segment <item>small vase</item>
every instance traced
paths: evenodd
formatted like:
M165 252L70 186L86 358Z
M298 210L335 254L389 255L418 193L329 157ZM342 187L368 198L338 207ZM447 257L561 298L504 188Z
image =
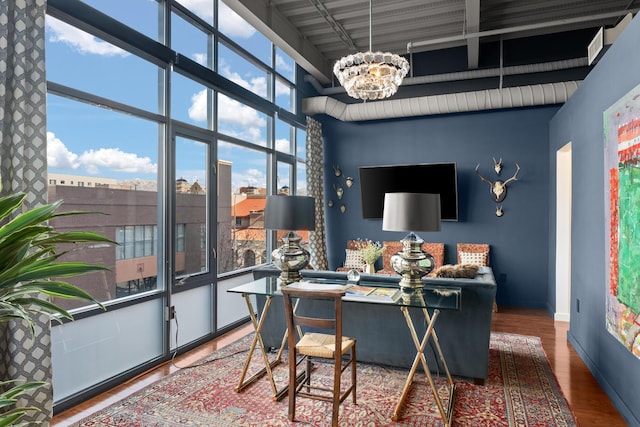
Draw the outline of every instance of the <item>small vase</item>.
M371 274L375 273L375 265L373 264L365 264L363 272L366 273Z

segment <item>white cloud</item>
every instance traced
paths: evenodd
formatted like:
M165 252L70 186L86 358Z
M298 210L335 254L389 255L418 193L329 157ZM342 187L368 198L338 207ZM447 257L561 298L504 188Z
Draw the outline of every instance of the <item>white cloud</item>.
M291 90L290 86L287 85L282 83L279 79L276 79L275 87L276 89L276 97L283 95L287 95L287 96L291 94Z
M261 145L265 145L265 141L262 138L262 133L261 129L255 127L251 127L247 129L246 128L243 139L246 139L255 143L257 143Z
M228 97L221 94L218 97L218 116L220 121L237 124L247 127L253 127L262 128L266 126L266 119L260 116L256 110Z
M188 114L189 118L197 122L206 122L207 116L207 92L205 88L199 92L191 96L191 105L188 109Z
M124 152L117 148L104 148L86 151L79 155L68 149L64 143L51 132L47 132L47 161L49 167L57 169L70 169L75 170L84 169L90 174L99 174L101 169L106 169L116 172L139 173L157 173L157 164L154 164L149 157L139 157L137 154Z
M248 107L221 94L218 98L218 109L219 125L220 131L228 135L264 146L266 143L265 136L263 133L267 123L265 119L259 116L257 111L250 107Z
M91 35L52 17L47 14L46 21L46 25L51 31L50 42L62 42L82 53L93 54L105 56L120 56L124 57L129 55L129 53L117 47L106 42L102 41Z
M219 131L227 135L239 139L252 142L258 145L262 146L266 146L266 141L263 136L261 130L257 128L244 128L239 130L229 127L221 127Z
M98 174L102 168L117 172L136 173L157 173L157 164L154 164L149 157L138 157L138 154L124 152L117 148L99 148L101 149L85 151L80 157L80 161L90 174Z
M205 20L211 21L213 17L213 13L212 0L178 0L181 4L194 13Z
M263 97L267 97L267 81L266 77L252 77L248 80L243 77L238 73L231 70L230 66L222 60L220 66L220 74L224 77L232 81L242 87L253 92L254 93ZM276 96L289 95L291 90L289 86L285 84L279 79L275 79L276 91Z
M68 150L67 148L61 140L55 136L54 132L47 132L47 158L48 166L53 168L68 169L77 169L80 167L80 163L78 159L78 155Z
M286 72L293 72L293 68L291 63L285 60L282 56L283 55L276 54L276 67L282 74L286 74Z
M227 35L233 37L250 38L256 32L255 28L248 23L225 4L222 2L218 2L219 6L218 16L219 24L221 31ZM181 4L208 22L212 22L213 16L212 0L178 0Z
M244 79L241 75L236 72L231 70L228 64L222 62L220 66L221 75L248 90L265 98L267 93L267 88L266 77L254 77L249 80Z
M291 148L290 147L290 141L287 139L276 139L275 144L276 149L281 152L290 153Z
M267 96L267 84L266 77L255 77L251 79L249 87L251 91L260 96L265 97Z
M207 66L207 55L203 53L194 53L192 56L194 60L195 61L201 65L206 66Z
M226 96L219 93L218 100L218 114L220 130L229 135L263 145L265 144L263 131L266 126L266 119L259 114L256 110ZM197 122L206 122L207 116L207 96L206 89L203 90L193 95L191 99L191 105L188 110L188 114L189 118Z
M233 11L225 4L222 2L217 2L220 5L218 18L220 30L225 34L232 37L250 38L256 32L255 28Z
M258 169L248 169L241 173L232 172L232 177L233 187L236 188L243 186L252 186L260 188L262 187L266 187L266 176L264 172Z

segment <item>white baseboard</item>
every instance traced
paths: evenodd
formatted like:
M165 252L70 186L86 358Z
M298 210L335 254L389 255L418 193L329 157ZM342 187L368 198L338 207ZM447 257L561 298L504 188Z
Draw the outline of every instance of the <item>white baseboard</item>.
M554 316L554 321L570 322L570 313L555 313Z

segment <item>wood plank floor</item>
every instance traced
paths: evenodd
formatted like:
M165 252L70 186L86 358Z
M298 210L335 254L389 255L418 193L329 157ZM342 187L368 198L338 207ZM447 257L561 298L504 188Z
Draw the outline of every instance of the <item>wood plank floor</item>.
M627 425L580 358L568 342L566 338L568 323L554 321L546 311L515 308L501 308L499 312L494 314L492 329L497 332L507 332L541 337L544 349L548 357L553 370L568 401L581 427L623 427ZM82 404L54 416L51 426L66 426L87 416L113 403L162 378L178 369L170 363L166 363ZM250 324L218 338L176 358L174 362L176 366L185 366L236 340L253 330Z

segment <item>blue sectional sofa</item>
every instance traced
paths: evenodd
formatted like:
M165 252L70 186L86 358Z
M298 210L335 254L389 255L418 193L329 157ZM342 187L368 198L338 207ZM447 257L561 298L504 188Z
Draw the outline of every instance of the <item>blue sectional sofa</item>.
M441 286L454 286L462 289L460 311L441 310L435 326L440 345L450 372L454 376L472 379L477 383L483 383L488 375L489 345L494 301L496 292L496 282L490 268L483 268L474 279L424 278L425 283ZM404 316L397 306L389 306L382 304L367 304L345 301L343 305L343 334L357 339L357 357L359 362L369 362L398 367L410 367L417 354ZM262 332L263 341L266 348L279 348L285 329L285 320L282 299L273 298ZM346 273L327 271L302 270L303 279L323 278L328 279L346 279ZM444 373L438 361L432 339L424 352L426 353L429 367L432 372ZM417 334L421 338L427 328L420 309L410 308ZM369 275L361 274L369 282L379 281L386 284L399 281L400 276L373 274ZM254 270L254 279L280 274L274 265L265 265ZM265 297L256 297L260 314L265 304Z

